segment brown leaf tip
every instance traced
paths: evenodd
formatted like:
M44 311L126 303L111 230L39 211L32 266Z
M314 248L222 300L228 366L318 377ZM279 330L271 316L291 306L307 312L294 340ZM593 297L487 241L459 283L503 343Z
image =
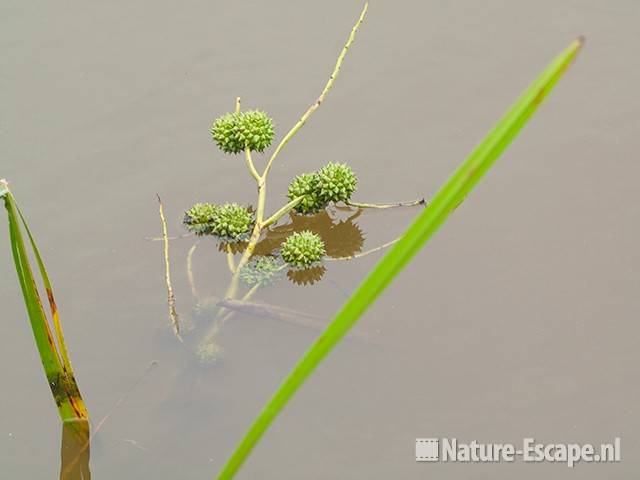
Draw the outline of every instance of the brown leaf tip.
M586 41L586 37L583 35L581 35L577 37L575 41L577 43L578 49L581 49L584 45Z

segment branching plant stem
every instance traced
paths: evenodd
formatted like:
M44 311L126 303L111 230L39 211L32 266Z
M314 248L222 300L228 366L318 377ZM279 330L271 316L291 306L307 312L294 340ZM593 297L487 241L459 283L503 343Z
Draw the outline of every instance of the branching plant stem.
M261 179L260 175L256 169L253 163L250 149L248 147L246 148L245 149L245 162L250 173L257 183L260 183Z
M366 2L357 21L353 27L347 40L337 59L334 69L320 95L282 139L269 159L261 176L255 167L249 149L245 149L245 162L250 174L257 183L258 195L254 226L246 248L236 266L228 288L225 294L225 298L235 299L239 285L239 272L250 260L262 233L263 229L274 223L280 218L294 208L302 199L295 199L283 207L265 221L264 216L266 200L266 184L268 175L275 160L284 147L296 134L323 102L326 96L331 89L341 69L345 57L355 39L356 33L363 21L368 9L368 2ZM203 342L205 344L211 341L219 328L219 324L215 324L205 336ZM235 111L239 113L241 105L241 97L236 97ZM228 310L223 307L218 312L219 317L226 318Z
M345 57L350 47L353 43L358 29L364 20L368 7L368 2L366 2L357 21L353 27L345 45L339 55L333 71L320 95L279 143L268 161L262 175L258 173L253 164L249 150L245 149L245 161L250 173L257 183L258 189L258 202L255 225L247 247L236 269L241 269L248 261L252 255L263 228L273 223L297 205L289 206L292 202L284 207L264 223L264 212L266 193L266 181L273 163L284 147L294 136L323 102L326 96L331 89L341 69ZM236 111L240 111L240 96L236 100Z
M295 208L305 197L297 197L285 205L279 210L266 220L262 223L262 228L265 228L276 222L285 215Z

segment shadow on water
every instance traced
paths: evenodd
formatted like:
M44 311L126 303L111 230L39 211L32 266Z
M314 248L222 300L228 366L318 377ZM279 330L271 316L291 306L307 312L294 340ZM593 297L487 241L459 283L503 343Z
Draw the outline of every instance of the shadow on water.
M351 256L361 251L364 243L364 235L356 221L361 215L363 210L359 209L354 212L350 211L346 218L341 218L338 209L331 212L324 210L312 216L305 215L291 214L289 223L271 229L263 240L259 242L256 251L256 255L267 255L276 253L284 240L293 233L304 230L308 230L318 234L324 240L327 257L338 258Z

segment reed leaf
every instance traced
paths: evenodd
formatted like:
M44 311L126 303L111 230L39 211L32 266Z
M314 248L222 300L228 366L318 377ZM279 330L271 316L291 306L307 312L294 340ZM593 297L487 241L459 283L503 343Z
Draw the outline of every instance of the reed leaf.
M7 211L11 246L17 274L34 337L43 368L61 418L64 422L88 419L88 414L77 385L69 358L51 284L38 248L25 220L17 205L13 196L5 182L0 182L0 196L3 200ZM53 333L50 327L48 319L44 310L22 232L21 224L25 231L35 258L49 304L53 325Z
M217 477L221 480L232 479L269 426L298 389L332 349L353 326L365 311L457 207L461 204L467 195L519 132L571 63L584 43L580 37L554 59L534 82L528 88L440 189L427 206L388 253L382 258L318 338L306 352L283 382L255 420Z

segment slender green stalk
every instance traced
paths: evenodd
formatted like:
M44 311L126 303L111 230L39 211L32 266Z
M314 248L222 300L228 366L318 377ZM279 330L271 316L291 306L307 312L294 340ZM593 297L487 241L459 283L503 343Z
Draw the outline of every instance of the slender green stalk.
M261 183L262 178L255 167L253 162L252 159L251 152L249 148L245 148L245 162L248 169L251 175L259 185L260 181Z
M351 32L337 60L333 71L320 95L279 143L270 158L266 166L262 177L266 179L274 161L278 155L291 138L295 135L322 103L328 93L331 89L338 75L347 52L354 41L357 30L363 22L368 9L368 2L366 2L358 19Z
M285 215L295 208L295 207L305 198L301 196L293 199L285 205L279 210L266 220L262 224L262 228L265 228L276 222Z
M255 420L218 476L219 480L231 480L269 426L298 389L332 349L345 335L387 286L459 205L518 133L573 60L583 44L583 39L578 39L559 55L528 88L506 114L444 184L429 204L409 227L401 238L381 260L349 299L320 336L311 346L283 382Z
M229 268L231 274L233 274L236 272L236 268L234 258L234 256L231 245L227 245L226 247L227 259L228 268Z
M38 248L25 220L20 211L5 181L0 181L0 196L3 200L7 211L12 252L18 278L20 284L39 355L60 416L63 421L84 420L89 417L77 385L69 357L50 281ZM54 331L52 332L42 304L22 233L20 223L25 228L46 293L51 312Z
M264 220L264 216L266 200L266 184L262 179L258 184L258 198L255 216L255 224L250 237L246 248L236 268L236 273L238 273L249 261L259 241L262 231L262 225Z

